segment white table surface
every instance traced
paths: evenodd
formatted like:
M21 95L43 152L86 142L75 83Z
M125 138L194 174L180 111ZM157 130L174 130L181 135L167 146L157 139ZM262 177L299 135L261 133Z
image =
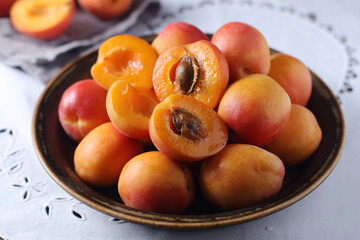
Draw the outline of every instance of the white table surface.
M305 198L287 208L269 216L253 221L232 226L200 230L176 230L157 228L121 221L114 221L111 217L93 210L70 196L63 190L48 176L35 155L31 137L31 125L33 110L45 84L23 72L0 63L0 239L176 239L190 238L201 239L359 239L360 167L359 151L360 129L360 86L359 82L360 66L360 0L338 0L298 1L294 0L242 1L231 0L189 1L164 1L161 9L156 18L138 24L127 33L139 35L159 32L168 22L177 20L190 22L206 32L213 32L224 23L231 21L243 21L251 24L262 32L271 47L299 58L325 81L340 99L346 123L346 140L342 157L333 172L318 188Z

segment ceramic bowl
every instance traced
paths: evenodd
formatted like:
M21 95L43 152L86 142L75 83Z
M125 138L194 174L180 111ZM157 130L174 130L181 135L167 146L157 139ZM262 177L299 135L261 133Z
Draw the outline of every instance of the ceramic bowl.
M335 167L340 157L343 147L345 129L343 115L337 99L328 87L319 77L312 73L313 88L311 97L307 107L315 114L323 133L323 137L318 149L305 163L293 168L287 168L282 189L277 195L265 201L250 207L224 212L215 209L198 194L195 202L187 211L180 215L159 214L151 212L142 211L125 206L120 199L116 188L94 188L84 183L74 172L73 155L77 144L68 137L62 129L59 122L57 110L60 99L63 93L69 86L77 81L90 77L90 68L97 58L97 50L74 61L63 68L49 83L42 94L35 109L33 120L33 138L35 149L42 165L55 182L76 199L94 209L119 219L147 225L177 228L206 228L236 224L260 218L276 212L289 206L303 198L320 185L327 177ZM154 36L147 36L143 39L151 42Z

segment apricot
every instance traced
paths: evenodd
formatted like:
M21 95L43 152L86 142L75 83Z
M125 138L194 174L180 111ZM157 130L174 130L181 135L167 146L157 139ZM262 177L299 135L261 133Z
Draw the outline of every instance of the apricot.
M267 74L270 69L270 50L266 40L262 34L257 29L250 25L239 22L230 22L219 28L212 37L211 42L219 48L225 56L229 64L230 82L233 82L248 75L256 73L261 74Z
M283 162L286 167L298 165L308 159L316 150L320 144L322 137L322 131L313 113L305 107L296 104L292 104L290 116L285 126L274 140L263 147L265 149L277 155Z
M9 14L12 4L16 1L14 0L3 0L1 1L0 2L0 17L5 17L9 16Z
M57 37L67 30L71 23L75 13L76 6L74 0L55 0L51 1L45 0L28 0L24 1L15 1L10 10L10 16L11 22L15 29L21 33L39 39L51 39Z
M190 96L200 101L213 108L217 105L221 97L227 86L229 77L227 61L219 49L208 41L201 40L191 44L172 47L161 54L156 62L154 69L153 80L154 90L159 101L163 101L167 97L172 94L178 94Z
M128 82L119 80L115 82L108 91L106 101L106 106L107 112L111 121L118 130L125 135L132 138L149 138L149 121L153 110L158 102L156 97L153 91L148 89L136 89L129 84Z
M214 205L220 209L227 211L247 207L265 200L277 194L281 188L285 172L285 168L281 160L275 155L256 146L244 144L230 144L217 154L205 160L200 171L200 183L201 189L205 197Z
M215 154L221 150L227 144L228 136L226 125L214 110L194 98L187 96L174 94L169 96L162 102L157 105L154 110L151 117L149 126L150 138L159 151L163 153L171 159L181 161L197 161Z
M134 0L78 0L79 5L85 10L91 14L102 20L109 20L113 18L118 17L126 13L130 8Z
M165 26L162 30L152 42L152 46L155 48L159 55L169 48L179 45L184 45L192 43L201 40L209 40L206 34L193 25L185 22L172 22Z
M94 79L99 85L108 90L115 81L120 80L126 81L133 86L141 88L152 89L152 77L154 66L158 56L155 50L151 46L151 45L144 40L138 37L129 35L118 35L108 39L104 42L101 45L98 52L98 57L96 62L91 69L91 74Z
M305 107L311 95L312 87L312 80L310 72L306 66L299 60L291 56L285 54L279 53L271 55L271 66L268 75L280 84L288 94L290 98L292 103L301 105Z
M93 186L102 187L113 186L117 184L123 166L133 157L143 152L143 150L141 142L137 140L129 138L120 133L111 123L104 123L93 130L80 142L75 151L74 158L74 165L76 174L86 183Z
M266 75L258 74L253 74L235 82L229 86L222 98L218 108L219 115L236 134L235 142L246 143L259 146L267 144L274 139L285 125L289 117L291 108L291 102L289 96L281 86L274 80Z
M119 178L118 185L118 190L121 198L126 205L137 209L142 210L160 213L178 214L184 211L192 202L194 198L194 181L191 173L188 168L181 164L170 159L160 152L153 151L141 154L131 159L124 167Z
M96 127L102 124L110 121L105 107L107 91L102 88L92 79L85 79L75 83L66 89L61 98L58 109L59 120L62 127L69 137L78 142L84 138L88 133Z

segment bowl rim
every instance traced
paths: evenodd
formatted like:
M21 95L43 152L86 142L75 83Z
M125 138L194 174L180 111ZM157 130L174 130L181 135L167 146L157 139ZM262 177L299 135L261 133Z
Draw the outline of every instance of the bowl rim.
M97 52L97 49L78 57L64 66L48 83L41 94L36 104L32 120L32 135L33 145L37 156L41 164L45 170L55 182L71 196L88 206L105 214L127 221L152 226L172 228L208 228L232 225L246 222L266 216L279 211L297 202L315 190L331 173L337 164L341 156L344 147L345 137L345 123L342 110L337 98L326 84L315 73L310 70L312 77L315 77L334 101L334 107L338 110L340 121L340 142L331 163L323 173L312 183L302 189L297 189L296 194L290 198L278 204L270 204L273 205L264 209L256 208L256 212L250 211L246 212L236 215L237 210L229 211L227 216L220 216L219 213L198 215L181 215L161 214L143 211L124 206L117 208L111 208L101 205L90 199L82 196L74 191L71 187L64 183L48 164L46 159L39 145L37 128L37 124L39 116L39 109L49 89L55 85L60 83L57 82L59 77L79 60L84 59ZM153 35L143 36L152 38ZM227 212L221 212L222 215ZM210 221L203 221L208 219Z

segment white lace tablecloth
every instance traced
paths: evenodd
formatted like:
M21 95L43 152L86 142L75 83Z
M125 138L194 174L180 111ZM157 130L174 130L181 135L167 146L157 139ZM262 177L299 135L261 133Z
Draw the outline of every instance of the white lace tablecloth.
M37 78L0 62L0 239L182 239L186 238L207 239L359 239L360 193L360 152L359 148L360 132L360 84L359 80L360 68L360 2L356 0L306 0L302 1L290 0L206 0L168 1L162 0L160 12L150 17L145 16L126 32L131 34L142 35L159 32L167 23L177 20L184 21L194 24L205 32L212 33L223 24L230 21L243 21L255 26L263 33L271 47L299 58L327 83L340 100L346 122L346 141L342 156L337 166L324 183L309 195L295 204L279 212L257 220L232 226L200 230L175 230L150 227L122 221L93 210L70 196L55 183L47 174L36 157L31 138L31 125L33 110L45 84Z

